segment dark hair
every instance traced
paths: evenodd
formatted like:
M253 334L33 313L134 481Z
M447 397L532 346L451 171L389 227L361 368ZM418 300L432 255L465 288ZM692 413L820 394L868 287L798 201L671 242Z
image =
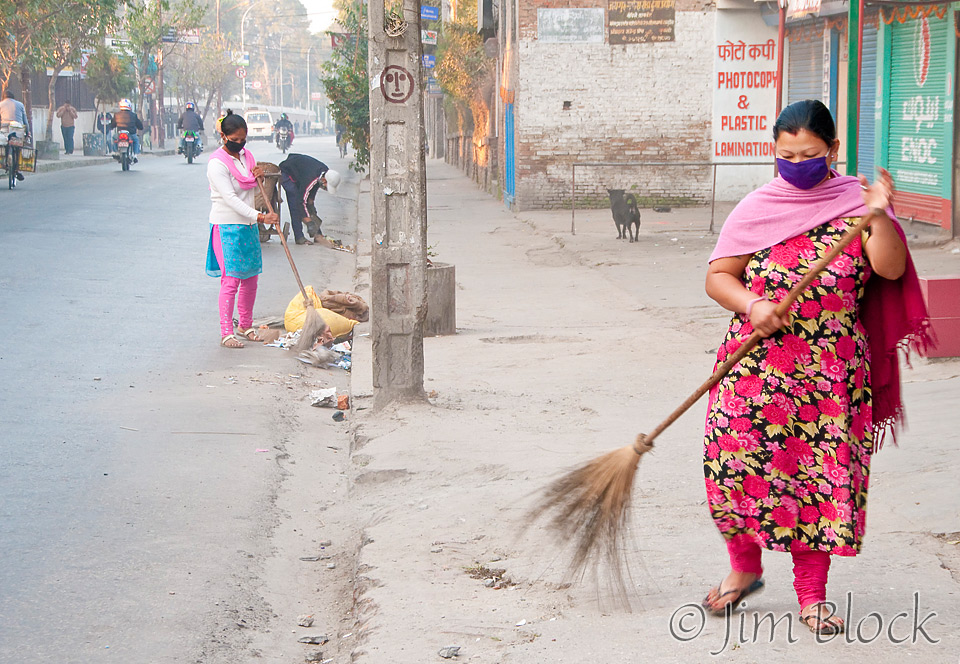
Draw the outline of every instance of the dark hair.
M221 122L221 132L225 135L229 135L240 129L247 130L247 126L243 117L237 114L234 114L232 110L228 109L227 108L226 115Z
M785 132L795 135L801 130L805 130L814 134L820 138L830 147L837 138L835 123L830 111L820 100L808 99L790 104L782 110L773 127L773 137L775 142L781 133Z
M15 99L14 93L10 90L7 90L4 96L7 98L13 98Z

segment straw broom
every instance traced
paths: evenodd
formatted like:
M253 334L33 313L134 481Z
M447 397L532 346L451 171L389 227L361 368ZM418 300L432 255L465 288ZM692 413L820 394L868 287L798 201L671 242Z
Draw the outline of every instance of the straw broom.
M302 295L305 309L304 321L299 338L293 349L298 353L311 349L319 336L327 326L325 322L317 311L312 300L308 295L303 284L291 253L284 233L280 231L279 236ZM270 213L275 213L271 197L268 197L261 178L257 178L257 183L262 197Z
M639 433L634 443L612 451L569 472L546 487L541 498L527 516L527 525L547 513L552 513L548 526L560 543L573 543L573 555L568 576L579 576L592 561L608 563L615 585L624 590L623 573L625 568L620 546L621 536L625 528L634 480L641 457L652 449L654 440L717 383L759 343L762 335L755 330L740 347L723 362L709 378L649 434ZM843 236L807 273L776 308L777 316L785 316L792 304L832 261L869 226L873 213L869 213Z

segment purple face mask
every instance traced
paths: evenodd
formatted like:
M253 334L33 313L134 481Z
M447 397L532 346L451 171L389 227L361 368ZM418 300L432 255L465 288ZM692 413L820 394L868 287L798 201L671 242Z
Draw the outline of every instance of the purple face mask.
M776 159L780 176L788 183L800 189L808 190L817 185L829 175L829 168L824 157L807 159L796 163L780 158Z

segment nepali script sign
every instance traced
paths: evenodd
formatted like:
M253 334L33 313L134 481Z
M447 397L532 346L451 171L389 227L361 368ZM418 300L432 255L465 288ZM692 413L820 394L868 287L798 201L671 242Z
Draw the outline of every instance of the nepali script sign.
M767 60L773 60L776 52L776 43L773 39L769 39L766 43L758 44L747 44L741 40L735 43L729 40L726 43L718 45L718 58L723 61L729 60L731 61L758 60L762 59Z
M604 8L538 8L537 12L538 20L538 40L542 42L561 43L589 43L604 44Z
M608 10L609 26L609 44L614 45L675 41L675 0L611 0Z

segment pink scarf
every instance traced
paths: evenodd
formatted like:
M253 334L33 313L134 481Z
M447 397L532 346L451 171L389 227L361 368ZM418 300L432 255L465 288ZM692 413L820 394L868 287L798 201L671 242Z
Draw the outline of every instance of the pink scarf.
M903 349L908 360L910 349L923 354L933 342L926 308L913 262L908 249L904 274L898 280L889 280L873 274L867 283L861 309L861 321L867 334L871 352L872 416L876 438L875 449L880 449L886 430L892 430L894 434L903 417L899 372L898 349ZM833 177L809 190L801 190L778 178L749 194L737 205L724 224L710 261L725 257L751 254L806 232L837 218L863 216L868 210L862 200L860 184L857 178L833 173ZM890 207L887 212L905 246L905 235Z
M232 175L243 189L250 189L256 186L257 179L252 175L252 170L257 163L249 150L245 149L240 152L245 157L245 164L249 175L245 175L240 172L235 162L235 158L222 147L211 154L211 159L216 159L226 164Z

